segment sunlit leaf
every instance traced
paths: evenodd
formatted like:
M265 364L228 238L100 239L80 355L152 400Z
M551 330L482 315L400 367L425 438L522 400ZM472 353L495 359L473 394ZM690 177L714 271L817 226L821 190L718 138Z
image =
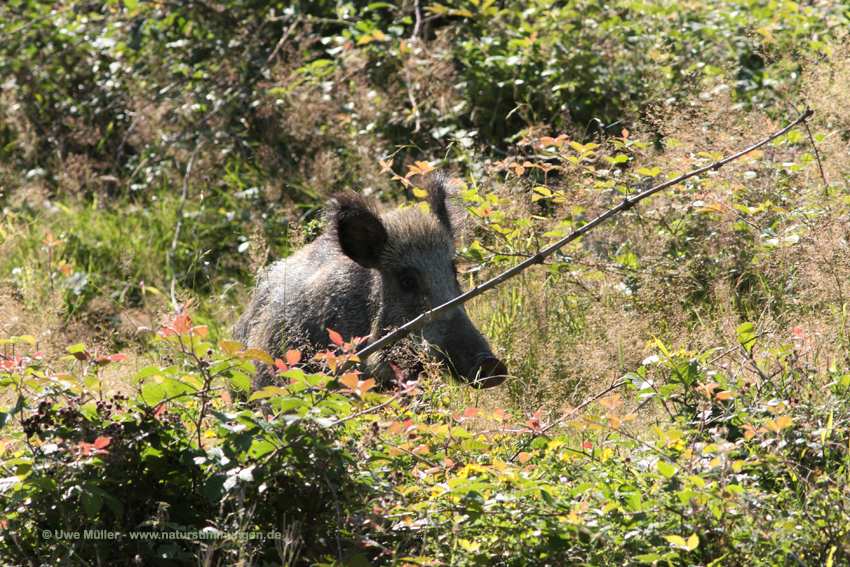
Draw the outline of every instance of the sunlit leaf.
M269 354L262 350L258 349L248 349L240 353L240 357L244 358L260 360L262 362L271 366L274 366L274 361Z
M327 329L331 340L334 344L341 347L344 343L342 336L337 332L330 329Z

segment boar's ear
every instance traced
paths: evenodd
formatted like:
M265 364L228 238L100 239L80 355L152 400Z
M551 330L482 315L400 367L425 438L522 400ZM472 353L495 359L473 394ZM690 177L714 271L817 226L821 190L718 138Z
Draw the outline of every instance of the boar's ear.
M427 198L431 212L454 238L457 231L456 212L453 207L449 204L448 199L452 196L447 186L447 176L442 172L437 172L431 175Z
M362 195L350 192L334 195L326 214L331 224L331 233L337 240L344 254L360 265L366 268L378 268L380 263L380 256L388 237L386 231L374 209L365 199Z

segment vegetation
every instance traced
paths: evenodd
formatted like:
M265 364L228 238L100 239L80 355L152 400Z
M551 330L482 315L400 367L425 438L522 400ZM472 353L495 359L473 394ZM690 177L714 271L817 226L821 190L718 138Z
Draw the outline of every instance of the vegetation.
M850 14L844 4L737 0L709 3L443 1L439 3L95 0L9 0L0 7L0 295L0 557L4 564L480 565L840 565L850 563L850 338L848 334L850 179L846 156L850 132ZM790 123L807 106L815 111L812 121L730 165L659 193L566 247L539 266L468 303L469 313L513 375L498 389L478 392L448 382L432 366L422 378L401 374L398 391L376 392L372 382L338 371L357 349L332 333L320 367L291 350L282 361L229 340L258 268L314 238L322 229L319 211L330 192L351 185L391 206L416 206L430 170L452 171L469 220L460 258L462 283L471 287L517 264L636 192L731 155ZM242 401L258 363L273 366L283 381Z

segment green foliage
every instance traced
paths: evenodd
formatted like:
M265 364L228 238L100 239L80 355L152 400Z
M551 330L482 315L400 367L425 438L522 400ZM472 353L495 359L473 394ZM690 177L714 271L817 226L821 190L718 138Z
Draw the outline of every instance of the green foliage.
M246 388L246 374L255 371L251 358L270 361L264 352L240 351L242 344L224 341L217 346L205 341L207 327L191 327L188 316L182 315L158 334L154 342L165 342L177 358L172 365L152 365L140 369L131 380L137 385L135 396L104 396L99 372L106 365L124 359L126 355L97 356L80 345L68 348L71 374L58 374L39 360L44 353L18 354L31 336L3 340L2 386L23 400L13 412L4 415L4 424L14 418L21 427L7 439L5 467L13 474L5 482L3 517L8 531L0 549L8 561L74 562L97 556L106 562L137 556L152 564L188 563L197 553L194 541L208 541L222 558L280 554L283 535L296 531L312 559L337 549L335 534L341 514L380 491L384 482L351 469L358 460L355 445L334 435L352 416L367 421L368 411L356 415L364 402L384 398L366 393L361 402L350 399L323 375L309 375L295 368L284 372L293 384L285 389L276 388L268 406L287 412L272 422L249 410L229 405L221 385ZM84 531L121 534L118 540L94 536L76 539L57 534ZM210 531L227 532L226 537L191 535ZM260 546L255 539L276 532L276 536Z
M153 342L176 357L170 365L154 364L134 372L135 395L103 397L100 373L106 365L119 364L125 355L99 356L78 345L68 348L68 374L41 361L43 353L31 352L32 336L3 339L2 386L21 400L3 419L7 431L1 552L8 559L86 564L95 555L105 561L137 555L152 564L188 563L208 546L214 557L233 562L246 555L284 563L302 543L302 562L365 561L372 565L433 562L462 565L624 564L728 564L781 565L791 553L808 564L841 564L850 557L845 530L850 514L844 492L847 470L848 377L808 376L806 387L831 379L823 395L790 401L789 388L799 389L804 375L792 357L805 345L783 344L754 357L755 344L741 361L768 379L757 388L729 365L719 372L711 359L716 353L671 352L658 341L658 353L627 377L637 396L667 413L647 438L629 426L637 416L625 411L619 393L600 399L596 411L524 416L502 410L452 409L450 388L410 383L405 391L391 395L370 393L375 381L360 381L356 375L308 374L296 366L300 357L294 350L273 365L290 384L254 393L275 418L230 401L222 385L245 389L255 361L273 362L266 354L232 342L207 343L205 327L192 327L187 315L179 315ZM340 368L354 350L346 343L341 353L322 355L329 369ZM116 533L117 540L75 539L67 534L88 530ZM212 540L196 535L203 530L228 532L230 537ZM738 340L753 342L750 328L741 327ZM812 415L830 416L827 423L812 422ZM165 539L177 531L186 539Z
M0 557L8 564L492 565L847 565L849 419L846 154L847 12L844 4L733 0L711 3L441 1L428 3L63 1L11 0L0 5L0 409ZM471 232L461 244L461 282L470 287L504 271L640 190L711 163L773 131L804 100L816 108L815 121L729 166L668 189L561 250L542 265L468 304L469 313L513 374L500 392L473 392L425 380L379 394L357 375L337 372L355 349L344 344L303 365L294 351L282 362L226 338L255 270L322 232L318 209L330 190L351 184L386 201L423 199L424 176L438 167L454 171ZM249 393L259 363L281 376L280 385ZM178 304L194 306L197 324L166 306L172 283Z

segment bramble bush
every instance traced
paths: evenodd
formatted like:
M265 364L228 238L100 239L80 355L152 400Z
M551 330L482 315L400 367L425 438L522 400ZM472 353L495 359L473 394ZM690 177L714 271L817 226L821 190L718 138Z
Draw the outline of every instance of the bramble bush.
M309 374L299 368L300 354L290 350L284 362L231 341L206 342L207 328L193 326L184 313L153 340L171 360L141 368L132 378L136 394L105 396L99 374L106 365L119 364L124 355L97 355L76 344L64 359L47 364L29 336L4 339L0 385L19 396L17 405L5 414L3 532L0 550L6 561L75 564L129 560L158 564L243 560L321 564L596 565L645 564L778 565L791 555L810 565L843 564L850 556L847 540L847 397L850 375L807 375L813 339L799 331L787 342L756 355L762 338L749 323L738 328L738 347L721 354L671 351L659 341L640 369L624 377L638 401L655 404L660 413L649 438L631 426L638 416L625 410L620 393L601 395L587 408L523 415L511 410L454 409L449 386L411 382L395 393L373 394L374 380L361 381L355 373L333 375L352 355L354 347L331 335L338 348L323 355L327 373ZM246 389L256 362L271 364L289 384L269 387L250 396L265 403L273 419L231 398L228 391ZM127 534L204 531L228 532L229 538L195 541L132 539ZM86 530L118 532L117 541L48 539L41 534ZM825 386L822 394L803 397L788 394L801 381ZM749 365L767 379L757 386L739 372ZM280 539L252 539L238 534L276 533ZM717 371L716 358L730 362Z

